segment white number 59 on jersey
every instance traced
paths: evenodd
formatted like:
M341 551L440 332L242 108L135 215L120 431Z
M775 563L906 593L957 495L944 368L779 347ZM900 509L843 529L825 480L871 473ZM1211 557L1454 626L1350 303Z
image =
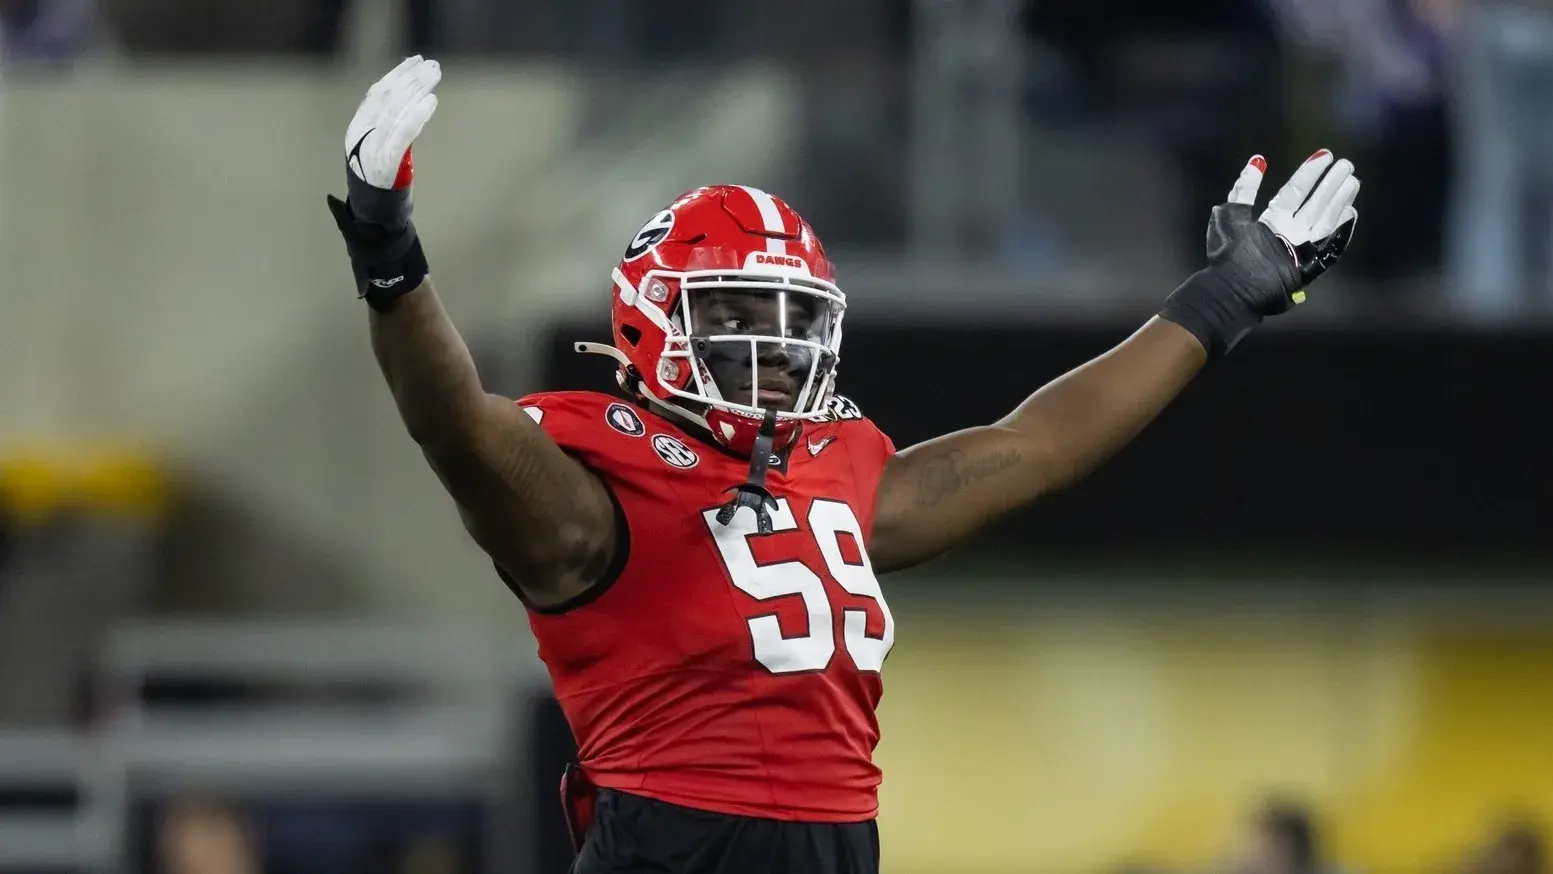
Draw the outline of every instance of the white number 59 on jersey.
M784 638L776 615L759 616L748 620L755 658L772 673L783 674L825 670L829 665L836 648L832 606L821 578L801 561L793 560L762 565L757 563L749 539L756 532L754 511L742 507L728 526L717 523L718 507L703 513L734 586L759 601L801 595L808 617L808 634ZM847 593L876 601L884 618L883 636L877 638L866 635L867 612L855 609L843 611L843 641L858 670L878 673L894 641L894 621L863 545L861 526L850 506L840 501L816 498L810 506L805 527L816 542L830 576ZM787 498L779 498L771 516L774 533L800 529ZM856 540L862 564L849 564L842 555L838 535L846 533Z

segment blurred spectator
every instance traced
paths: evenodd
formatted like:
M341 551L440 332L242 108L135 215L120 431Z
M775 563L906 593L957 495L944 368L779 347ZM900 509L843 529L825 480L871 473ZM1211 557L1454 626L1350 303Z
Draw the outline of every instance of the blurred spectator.
M163 874L258 874L261 869L255 835L245 816L236 807L214 799L189 798L173 802L162 815L157 830L157 850L158 870Z
M1545 841L1541 829L1526 822L1518 822L1503 827L1480 853L1467 864L1465 874L1547 874L1548 870Z
M1328 64L1335 66L1338 79L1335 94L1327 89L1320 105L1334 104L1342 142L1323 143L1353 156L1364 180L1365 238L1344 261L1345 271L1375 280L1401 280L1437 270L1442 262L1452 144L1445 115L1444 82L1452 18L1440 0L1271 0L1284 37L1320 63L1296 65L1292 74L1301 88L1322 84L1318 71Z
M1269 14L1260 4L1234 0L1064 0L1027 5L1025 23L1030 36L1066 56L1076 74L1080 98L1097 116L1141 128L1181 171L1180 213L1171 224L1180 231L1178 242L1184 263L1197 264L1202 258L1202 229L1212 207L1222 202L1235 175L1250 155L1261 151L1274 166L1287 166L1282 152L1285 90L1280 83L1281 47Z
M1486 0L1462 4L1459 47L1452 93L1454 120L1461 144L1453 217L1450 270L1452 287L1466 311L1473 316L1509 317L1530 301L1547 302L1553 294L1553 269L1546 254L1553 229L1553 166L1546 158L1553 146L1553 114L1548 113L1549 95L1553 93L1553 6L1543 0Z
M1264 804L1249 820L1223 874L1322 874L1331 870L1325 864L1316 827L1309 811L1302 805L1288 800L1271 800Z
M435 834L423 834L412 837L403 848L397 861L397 874L462 874L464 868L456 842L443 835Z
M168 494L155 461L117 448L81 451L62 444L50 448L0 453L0 510L10 534L3 565L4 583L0 598L0 664L28 664L29 670L0 672L0 722L63 726L83 716L83 674L103 634L114 620L140 609L159 575L161 522Z
M55 62L72 58L88 45L94 9L92 0L0 0L0 56L9 61Z

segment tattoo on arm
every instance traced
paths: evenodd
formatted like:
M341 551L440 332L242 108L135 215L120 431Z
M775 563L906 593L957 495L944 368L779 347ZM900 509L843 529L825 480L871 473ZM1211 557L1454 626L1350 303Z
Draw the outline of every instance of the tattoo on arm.
M1021 463L1022 457L1018 450L1000 450L971 459L962 450L953 450L926 463L918 478L916 504L921 507L934 507L946 498L958 493L971 483L994 476Z

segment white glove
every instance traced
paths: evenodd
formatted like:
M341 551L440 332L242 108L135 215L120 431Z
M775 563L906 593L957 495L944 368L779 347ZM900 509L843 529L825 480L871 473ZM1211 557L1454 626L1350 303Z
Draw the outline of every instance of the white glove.
M377 189L402 189L409 186L413 178L412 146L437 108L438 98L433 92L442 77L439 62L416 55L405 60L371 87L360 104L348 128L345 141L346 162L352 175Z
M430 271L412 219L413 144L437 107L438 99L432 92L442 78L439 63L416 56L407 59L368 90L348 128L345 145L348 200L327 196L327 204L344 239L360 297L377 310L388 312L397 298L420 287Z
M1332 153L1324 149L1312 155L1277 193L1259 218L1297 254L1301 246L1326 240L1347 222L1357 223L1358 214L1354 204L1362 186L1352 163L1346 159L1334 161ZM1242 171L1230 193L1228 203L1254 206L1266 169L1265 159L1255 155Z
M1321 149L1306 160L1273 198L1258 219L1286 245L1308 284L1328 268L1341 256L1353 234L1358 216L1354 203L1361 189L1353 164L1346 159L1335 160L1330 150ZM1230 207L1222 218L1216 215L1210 230L1209 251L1211 262L1228 246L1230 236L1240 235L1229 226L1249 218L1249 212L1240 213L1238 208L1253 208L1266 171L1266 160L1259 155L1249 160L1232 188L1227 200ZM1302 288L1291 296L1294 303L1302 303L1306 296Z
M1305 288L1339 261L1352 238L1358 216L1353 204L1361 187L1350 161L1334 161L1332 154L1323 149L1308 159L1293 175L1258 218L1254 218L1256 197L1267 168L1261 155L1251 158L1235 183L1226 202L1213 208L1206 235L1208 268L1193 275L1168 298L1160 316L1190 331L1213 359L1227 354L1245 335L1267 317L1283 313L1306 299Z

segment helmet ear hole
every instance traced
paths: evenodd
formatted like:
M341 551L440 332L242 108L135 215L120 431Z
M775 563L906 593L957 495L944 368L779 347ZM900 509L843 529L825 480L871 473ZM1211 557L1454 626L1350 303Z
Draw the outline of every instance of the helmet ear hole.
M642 338L642 332L636 327L629 325L623 325L620 329L621 336L627 343L633 347L637 346L640 342Z

